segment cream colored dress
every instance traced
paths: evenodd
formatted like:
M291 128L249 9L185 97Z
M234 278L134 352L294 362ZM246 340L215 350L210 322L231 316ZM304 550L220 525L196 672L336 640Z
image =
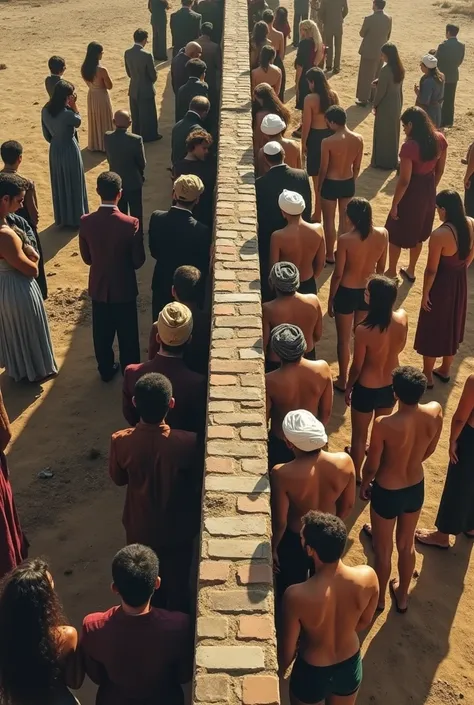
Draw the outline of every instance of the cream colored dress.
M96 74L92 82L86 82L89 88L87 100L88 120L88 150L95 151L105 152L104 139L105 132L113 129L113 115L111 102L109 92L105 86L102 77Z

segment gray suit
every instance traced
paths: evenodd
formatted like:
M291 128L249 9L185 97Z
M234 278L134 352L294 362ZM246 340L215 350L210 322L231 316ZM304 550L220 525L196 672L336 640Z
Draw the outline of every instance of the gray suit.
M441 126L452 126L454 119L454 106L457 83L459 79L459 66L463 63L465 52L465 45L458 41L457 37L450 37L439 45L436 54L438 61L438 67L440 71L445 77L444 98L441 115Z
M124 128L116 128L115 131L106 131L104 139L107 158L110 170L118 174L122 179L122 197L119 202L118 206L121 211L139 219L141 229L143 225L142 191L146 162L143 141L141 136L129 132Z
M323 36L327 51L326 65L328 69L333 68L339 70L340 64L343 29L343 22L348 13L348 9L347 0L321 0L319 12L319 20L323 26Z
M360 102L365 103L370 100L372 93L372 83L374 79L378 77L382 64L380 56L382 46L387 42L390 37L392 28L392 19L382 11L375 11L372 15L365 17L360 33L362 40L359 52L361 57L360 62L356 95Z
M144 142L153 141L158 138L158 122L155 98L155 89L154 84L157 80L157 76L152 55L141 46L136 44L126 51L124 56L126 72L130 79L129 94L130 107L132 119L132 131L142 136Z

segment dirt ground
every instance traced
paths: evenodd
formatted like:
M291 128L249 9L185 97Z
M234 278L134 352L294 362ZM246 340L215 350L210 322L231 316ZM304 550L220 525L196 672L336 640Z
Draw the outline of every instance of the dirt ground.
M79 627L84 613L109 607L114 602L109 590L111 557L125 541L120 519L124 492L112 486L106 473L109 434L122 427L120 378L109 385L102 384L96 374L90 327L90 308L86 293L87 271L79 256L76 232L55 230L52 221L47 145L40 130L40 110L46 99L44 83L49 55L59 54L67 58L66 78L76 84L83 123L80 132L91 208L96 208L95 177L106 166L100 155L87 153L86 89L79 71L88 41L97 40L105 46L104 61L115 84L111 96L114 108L127 107L127 81L122 58L136 27L149 25L146 1L115 0L114 5L83 0L73 3L66 0L3 0L0 4L0 18L4 39L0 59L8 68L0 73L0 140L19 139L26 149L22 173L35 180L40 204L40 231L44 250L50 295L47 305L60 376L42 386L15 384L2 373L0 382L14 430L9 459L18 508L31 543L31 553L48 555L70 622ZM365 676L359 703L452 705L460 700L473 705L474 630L470 621L474 602L474 582L468 578L471 546L463 536L449 553L421 552L417 554L418 579L413 582L409 613L403 617L388 609L376 621L363 643ZM365 155L356 193L372 200L377 224L384 224L395 182L395 175L369 169L373 119L369 110L353 106L358 62L359 30L364 15L370 13L370 1L349 0L350 12L345 25L342 73L331 80L349 114L350 126L361 132L365 140ZM454 17L451 7L434 6L430 0L398 0L387 8L393 16L393 36L406 68L405 105L412 104L419 58L443 38L445 21ZM440 400L447 417L437 453L426 463L427 493L421 524L433 524L446 471L449 422L467 374L473 369L472 285L466 339L455 361L452 384L446 387L437 383L428 398ZM161 131L166 139L146 147L148 165L144 196L145 220L154 208L168 208L170 195L169 161L173 106L168 63L160 65L157 94ZM472 138L474 116L469 99L474 89L474 58L469 48L474 42L474 27L465 16L459 18L462 40L469 46L458 90L456 126L447 132L449 147L447 169L441 185L461 189L463 168L460 163ZM402 362L421 364L412 347L420 300L424 254L418 267L418 281L411 289L402 284L399 297L410 317L410 336ZM358 502L353 518L347 559L352 564L372 559L368 544L360 541L360 528L368 516L367 508ZM141 341L144 356L150 320L152 259L139 271ZM332 447L342 448L350 439L349 415L340 396L336 398L330 430ZM336 371L334 322L326 318L320 352ZM294 104L294 51L290 46L287 61L290 106ZM92 705L94 688L87 682L79 695L83 705ZM321 299L327 303L329 269L321 276ZM55 474L51 480L38 480L37 473L48 466Z

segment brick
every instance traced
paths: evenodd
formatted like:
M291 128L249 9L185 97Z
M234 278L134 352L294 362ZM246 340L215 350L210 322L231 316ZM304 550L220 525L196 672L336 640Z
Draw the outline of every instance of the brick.
M215 294L214 299L216 303L220 303L227 302L231 303L260 302L260 295L257 293L249 293L245 294L241 293L239 294Z
M267 432L266 428L262 427L252 427L248 428L243 426L240 430L240 438L248 440L265 440L267 437Z
M212 340L225 339L231 339L235 336L235 332L233 328L221 328L212 330Z
M210 356L211 360L214 358L230 359L236 356L236 351L232 348L220 348L218 349L212 349Z
M227 702L230 695L230 677L223 675L196 675L195 693L195 697L197 701L209 703L214 702Z
M215 374L211 374L210 380L210 384L214 386L232 385L236 385L239 380L237 376L233 375L229 375L217 373L213 373Z
M237 637L240 639L252 639L261 640L272 639L274 634L274 624L272 619L268 616L245 615L240 617Z
M263 369L261 374L248 374L241 377L241 382L242 386L263 386L264 380ZM232 341L224 341L227 342L233 342L235 346L235 344L239 342L237 339Z
M209 670L244 671L258 671L264 669L264 652L261 647L251 646L199 646L196 650L196 664Z
M255 497L255 499L251 499L251 495L248 497L239 497L237 500L237 508L239 512L244 513L270 513L270 506L269 502L266 498L262 497Z
M258 271L254 270L246 271L248 270L237 271L237 277L238 281L243 282L247 281L248 282L255 282L259 285L260 284L259 279ZM260 286L257 287L260 289Z
M263 359L263 352L261 348L245 348L239 350L239 355L240 359L251 359L258 358Z
M207 431L207 439L232 439L235 437L236 429L230 426L213 425L215 426L208 426Z
M236 292L238 289L237 283L232 281L228 282L221 281L223 282L215 282L214 287L215 291L226 292Z
M215 325L220 326L242 328L254 328L261 329L262 321L260 317L254 316L216 316L215 321Z
M228 339L224 340L212 340L212 348L220 348L224 347L233 348L246 348L254 346L258 347L259 343L253 337L251 338L244 337L244 338L237 337L237 338ZM239 332L245 332L247 335L250 331L247 329L243 329ZM263 364L262 366L262 377L263 375Z
M214 270L214 277L216 281L230 281L234 280L236 276L233 270L218 269L220 270Z
M237 578L238 584L244 585L253 584L273 584L273 573L271 565L261 564L249 564L251 565L240 566L237 572Z
M236 307L229 304L215 304L213 310L213 315L234 316L236 313Z
M240 405L244 409L249 408L253 409L260 408L264 406L264 402L262 400L261 402L247 401L243 400Z
M238 360L231 362L211 359L210 364L210 372L231 372L240 373L257 372L263 367L260 361L238 361Z
M226 639L228 632L228 620L223 617L211 617L206 616L197 618L197 638L205 638Z
M217 440L213 441L209 441L207 445L207 451L210 455L221 456L227 456L239 458L244 457L265 457L265 446L257 442L245 442L236 440L232 441L222 441Z
M251 387L248 388L223 385L224 386L219 386L211 387L209 394L211 400L217 400L221 399L228 400L258 400L263 398L263 389ZM214 351L210 354L214 355Z
M208 405L208 412L232 412L234 409L234 405L232 402L224 401L210 401Z
M270 546L268 542L257 539L209 539L208 544L208 553L210 558L222 558L245 559L253 558L258 559L265 559L269 557L270 553Z
M234 476L220 477L216 475L205 476L205 488L207 491L226 492L231 492L243 494L247 494L270 493L269 479L265 476L257 477L247 476Z
M204 582L215 583L225 583L228 578L230 567L230 563L226 561L221 561L203 560L199 566L199 580Z
M271 603L268 590L246 589L227 590L210 590L206 595L210 609L220 612L236 613L241 612L265 612L270 609Z
M264 424L264 414L253 412L248 413L219 413L214 416L214 422L217 423L233 425L237 425Z
M279 683L277 676L264 675L259 676L247 676L243 678L242 699L244 705L276 705L280 704Z
M232 458L218 457L208 457L206 460L206 472L213 473L222 473L220 474L234 473L238 464Z
M242 517L236 516L234 517L212 517L205 520L204 525L206 530L212 535L237 536L242 536L255 534L262 535L266 532L266 522L264 518L258 517Z

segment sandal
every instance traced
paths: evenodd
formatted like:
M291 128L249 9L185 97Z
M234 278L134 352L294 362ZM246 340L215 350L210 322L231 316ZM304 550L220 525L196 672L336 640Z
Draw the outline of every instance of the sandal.
M414 284L416 280L416 277L410 275L404 268L400 268L400 273L409 283Z
M433 375L437 377L441 382L445 384L449 383L450 379L450 376L443 376L443 375L438 372L440 371L433 370Z

